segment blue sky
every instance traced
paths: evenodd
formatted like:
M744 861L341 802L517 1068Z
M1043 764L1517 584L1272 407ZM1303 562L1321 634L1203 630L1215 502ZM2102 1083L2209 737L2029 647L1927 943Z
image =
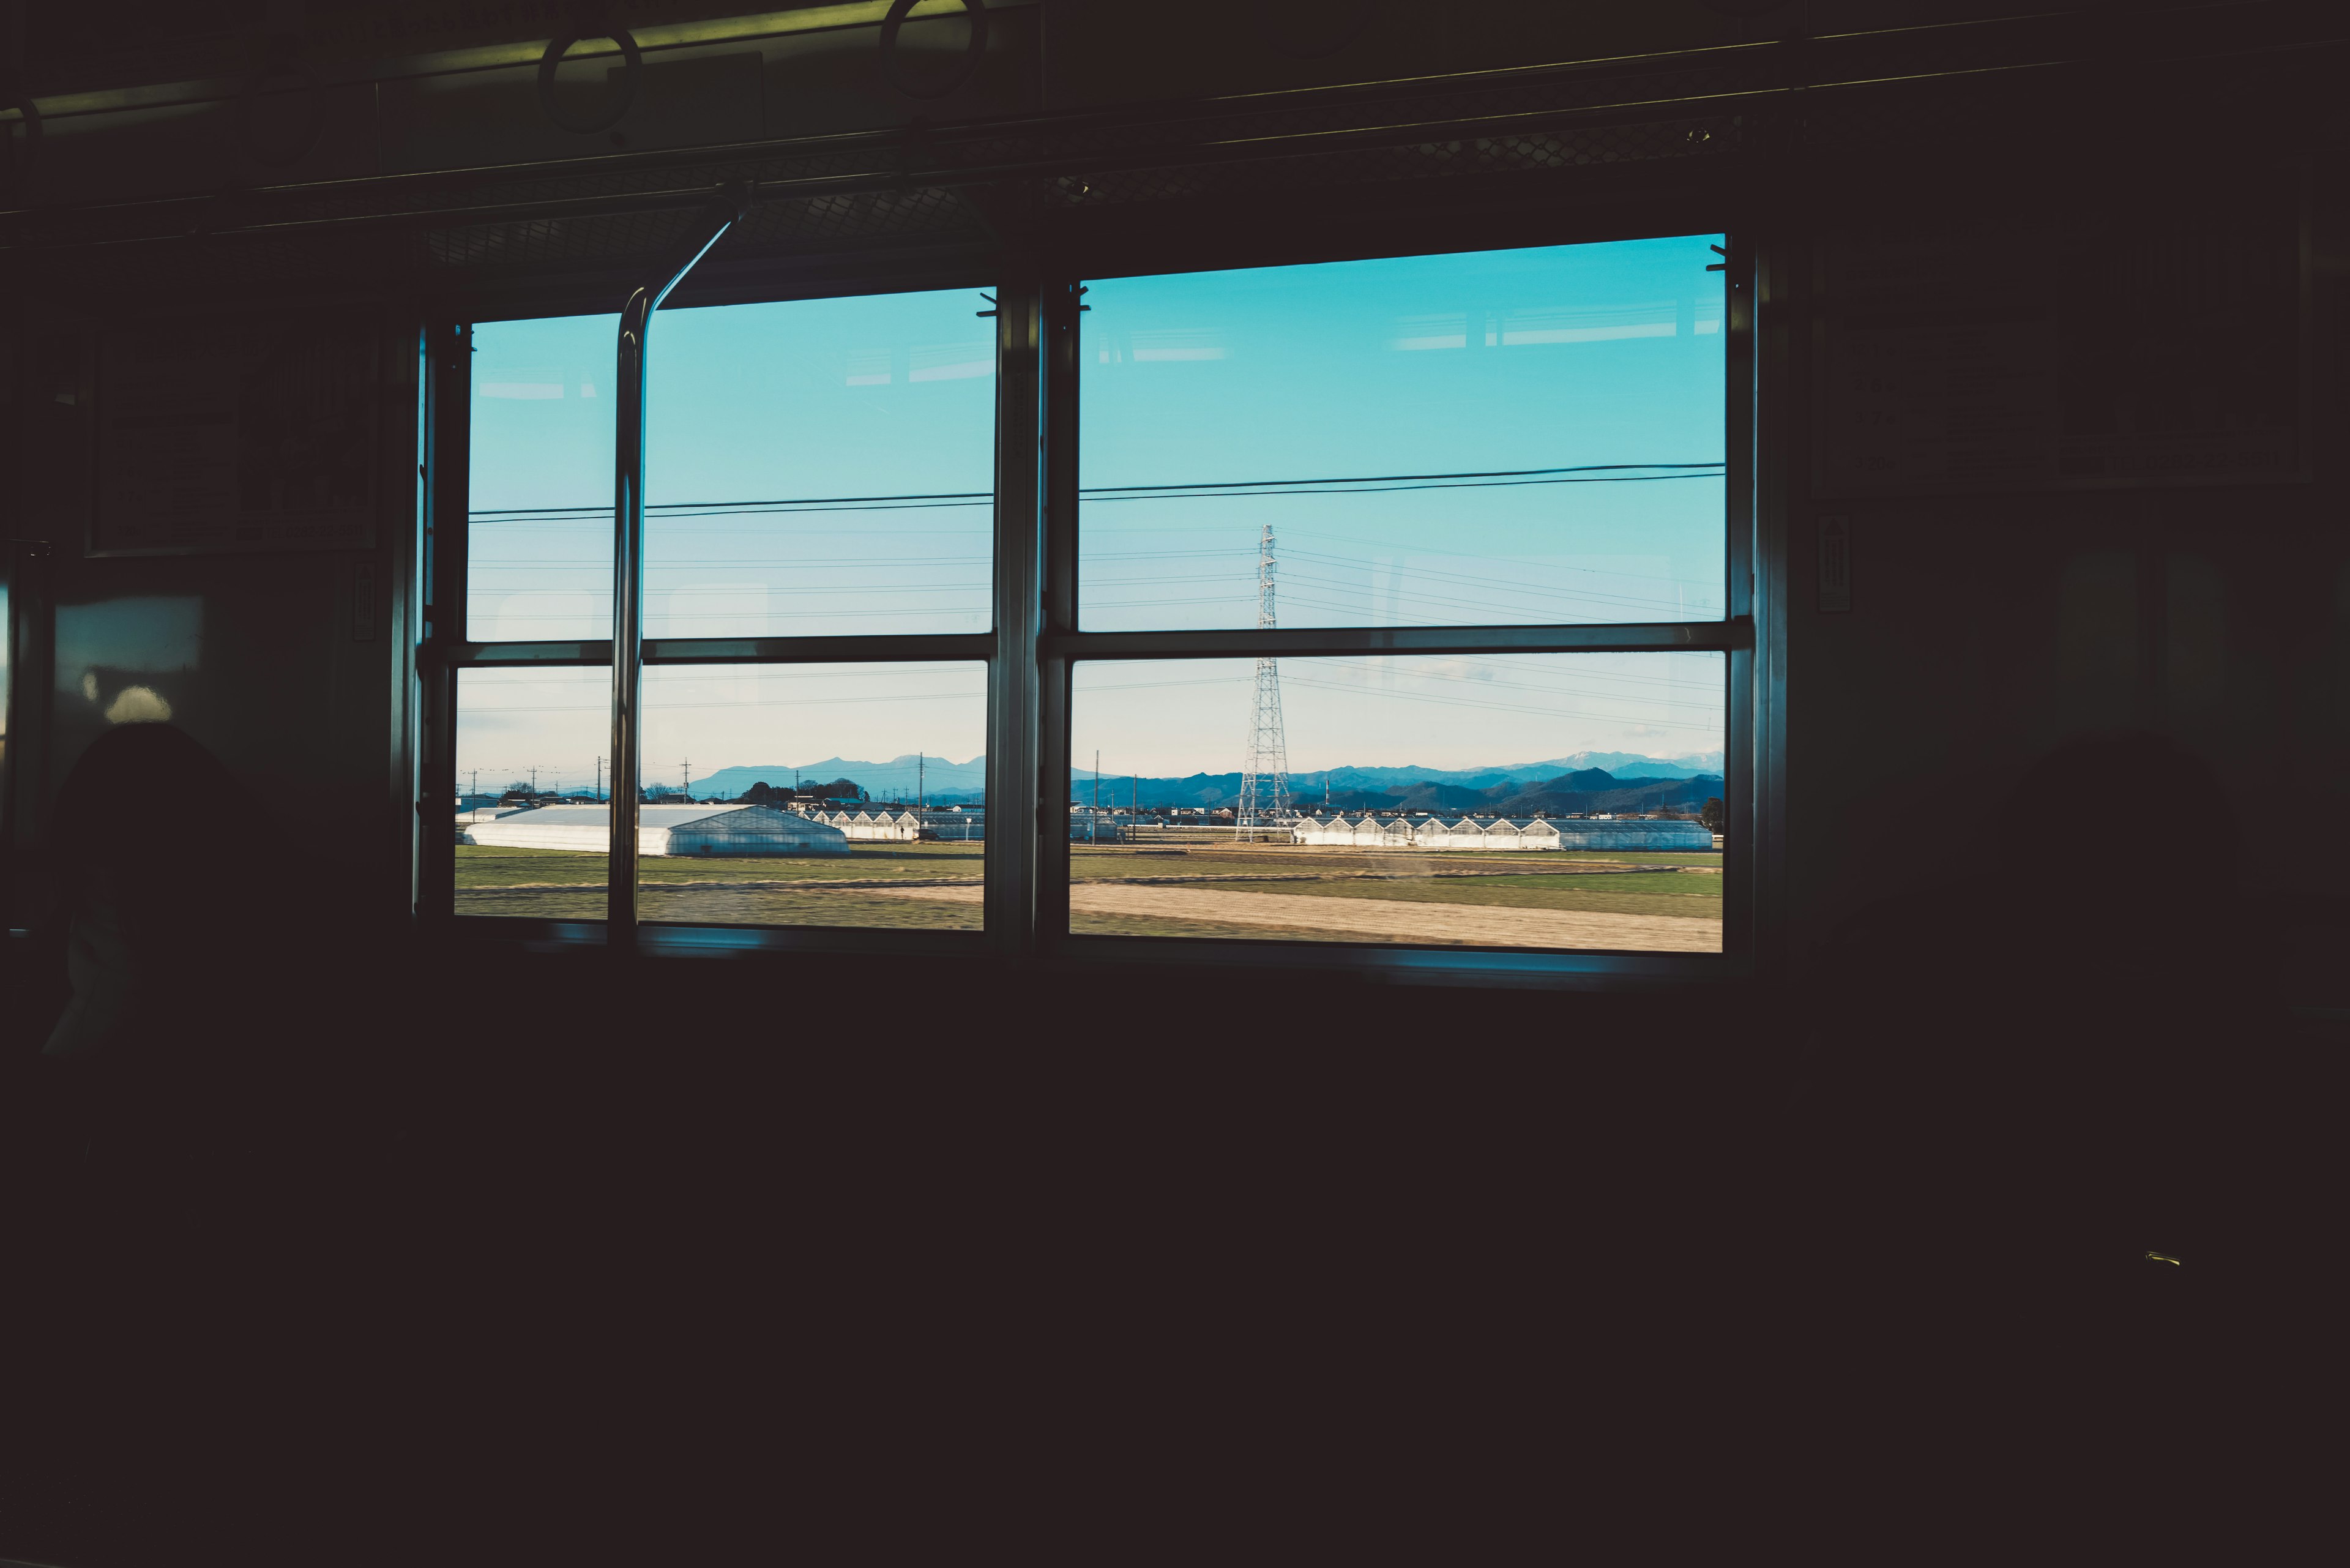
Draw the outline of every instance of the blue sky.
M1722 286L1705 237L1108 280L1091 285L1081 386L1082 623L1093 629L1253 626L1260 528L1271 523L1278 540L1281 624L1294 626L1624 621L1718 617L1722 611ZM1118 488L1205 483L1240 484L1240 493L1173 497ZM1258 480L1348 482L1249 486Z
M1724 540L1721 275L1704 271L1715 236L1093 282L1081 380L1081 623L1093 629L1253 625L1259 532L1276 529L1280 625L1648 620L1720 616ZM647 633L658 637L980 630L986 627L994 398L991 327L975 290L661 312L651 333ZM614 317L484 324L475 329L471 635L478 640L608 637ZM1720 660L1697 655L1575 659L1289 661L1291 765L1472 765L1607 749L1678 755L1720 748ZM924 753L966 758L982 744L982 687L968 670L670 670L648 698L647 774L713 766ZM1172 774L1238 768L1253 681L1242 663L1079 667L1079 762L1105 740L1105 770ZM468 674L460 767L585 784L604 747L600 671Z

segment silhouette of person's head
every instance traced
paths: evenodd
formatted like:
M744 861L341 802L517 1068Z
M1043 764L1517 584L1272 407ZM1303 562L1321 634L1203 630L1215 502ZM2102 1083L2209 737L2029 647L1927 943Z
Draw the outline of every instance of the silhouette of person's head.
M100 736L78 759L58 791L47 834L54 925L63 928L74 996L49 1043L52 1053L78 1054L117 1050L152 1034L175 1010L219 989L226 944L240 929L248 885L234 863L242 801L234 779L206 748L172 725L122 725Z

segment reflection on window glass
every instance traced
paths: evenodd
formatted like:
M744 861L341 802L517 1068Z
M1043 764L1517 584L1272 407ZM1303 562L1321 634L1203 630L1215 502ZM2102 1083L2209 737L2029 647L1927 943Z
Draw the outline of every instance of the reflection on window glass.
M473 328L468 634L473 641L604 639L611 636L615 368L618 317L606 315L483 324Z
M608 807L608 769L610 671L604 668L465 670L460 672L456 760L458 794L454 909L460 914L599 920L606 916L606 830L602 826L554 836L515 832L517 825L576 818L575 828Z
M639 913L645 920L719 925L981 928L984 826L986 667L978 663L660 667L646 670Z
M1436 656L1091 662L1076 667L1072 723L1071 927L1074 933L1567 950L1721 952L1725 659L1718 653Z
M1256 626L1260 562L1272 556L1281 591L1280 623L1287 626L1602 623L1720 618L1725 611L1724 274L1706 271L1721 236L1702 236L1097 281L1089 286L1081 375L1081 623L1093 630Z
M972 290L708 307L662 313L650 342L646 635L676 638L975 631L989 627L994 373L993 324L975 316L985 302Z

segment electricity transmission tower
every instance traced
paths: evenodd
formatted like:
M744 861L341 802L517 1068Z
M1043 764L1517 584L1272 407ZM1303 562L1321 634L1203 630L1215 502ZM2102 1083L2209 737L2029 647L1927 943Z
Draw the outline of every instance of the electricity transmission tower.
M1276 659L1265 657L1257 659L1252 725L1244 762L1241 798L1235 819L1235 838L1252 838L1254 831L1285 822L1290 809L1284 732ZM1274 586L1276 566L1274 525L1267 522L1260 536L1257 628L1269 628L1276 625Z

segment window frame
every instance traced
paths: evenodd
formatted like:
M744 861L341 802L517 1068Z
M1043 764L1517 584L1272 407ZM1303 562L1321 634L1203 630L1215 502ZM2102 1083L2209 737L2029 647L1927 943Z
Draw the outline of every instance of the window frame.
M1760 798L1776 774L1775 717L1783 706L1781 584L1762 568L1756 309L1765 270L1741 224L1646 212L1598 226L1558 221L1474 226L1468 244L1381 243L1355 234L1304 254L1194 249L1175 266L1134 265L1138 256L1066 254L1003 268L993 282L876 271L861 288L821 290L821 296L961 286L993 294L997 333L993 629L980 632L642 640L645 666L975 661L987 665L987 827L983 931L935 931L843 927L718 927L640 921L635 946L647 952L854 951L958 953L1065 965L1180 964L1367 972L1399 981L1553 985L1731 979L1752 973L1764 955L1759 873L1766 859L1758 829L1776 816ZM1725 233L1726 613L1720 620L1637 623L1086 631L1077 628L1079 324L1085 279L1585 243L1690 233ZM1069 931L1067 839L1060 804L1068 798L1071 669L1082 659L1494 653L1721 651L1726 666L1723 952L1718 955L1084 935ZM428 587L417 664L421 689L417 910L420 920L466 935L573 946L604 944L604 924L456 914L452 837L427 831L454 802L457 677L462 669L610 666L611 641L471 642L465 623L472 322L527 316L512 309L430 322L422 337L425 444L419 570ZM818 296L818 291L734 289L711 305Z

